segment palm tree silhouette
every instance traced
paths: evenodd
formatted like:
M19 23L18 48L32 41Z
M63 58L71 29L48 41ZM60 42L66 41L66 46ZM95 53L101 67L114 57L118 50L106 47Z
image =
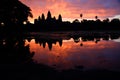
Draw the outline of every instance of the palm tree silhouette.
M80 14L81 19L82 21L83 14Z
M96 21L98 18L98 16L95 16Z

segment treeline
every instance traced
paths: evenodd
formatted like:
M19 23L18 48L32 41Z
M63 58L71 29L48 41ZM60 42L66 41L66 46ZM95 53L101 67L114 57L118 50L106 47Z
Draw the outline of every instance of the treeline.
M27 22L26 29L26 30L35 31L59 31L63 30L61 31L71 30L69 31L73 30L71 31L76 30L74 31L79 30L120 30L120 20L117 18L113 18L115 19L110 20L107 18L103 20L101 20L97 17L99 16L95 16L95 19L97 20L92 20L82 19L83 14L80 14L81 20L80 22L78 19L76 19L72 22L68 21L62 21L62 16L60 15L59 14L58 18L54 17L53 18L50 11L48 11L46 19L44 14L43 14L36 19L34 20L34 24L28 23Z
M81 21L80 21L77 19L76 19L72 22L68 21L64 21L63 22L62 17L59 13L58 18L54 17L52 17L52 15L50 11L48 11L46 19L44 14L43 14L36 19L34 20L34 24L31 24L28 19L28 17L33 17L32 12L31 14L31 9L24 4L22 3L18 0L1 0L0 7L0 33L3 32L9 31L12 32L10 31L16 32L21 31L25 32L23 31L35 31L33 32L38 31L67 31L71 30L69 31L84 30L120 30L120 19L114 18L116 19L109 20L108 18L102 21L97 17L99 16L95 16L95 19L97 20L92 20L82 19L83 15L84 14L80 14Z

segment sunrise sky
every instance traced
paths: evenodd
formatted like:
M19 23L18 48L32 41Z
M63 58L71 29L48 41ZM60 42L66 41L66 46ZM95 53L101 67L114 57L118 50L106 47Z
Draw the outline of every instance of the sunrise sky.
M46 17L46 15L49 9L50 10L52 14L52 18L54 16L57 18L59 14L61 14L63 18L63 20L71 21L77 18L78 19L80 19L80 13L84 14L83 15L83 18L86 19L95 19L95 16L99 16L97 17L101 19L110 18L120 18L120 0L19 0L21 1L25 4L31 8L34 18L32 19L28 19L32 22L34 21L32 20L36 18L43 13L44 13Z

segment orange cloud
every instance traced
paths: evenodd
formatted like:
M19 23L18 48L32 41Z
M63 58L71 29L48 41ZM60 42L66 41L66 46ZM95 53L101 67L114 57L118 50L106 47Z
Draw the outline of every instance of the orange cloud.
M119 6L120 8L120 2L119 2L116 0L105 0L107 1L103 0L19 0L21 1L27 5L32 9L32 12L34 16L34 18L36 18L43 13L44 13L46 17L46 15L49 9L54 17L55 15L56 17L57 18L60 13L64 19L71 18L71 19L80 18L79 15L81 13L83 14L83 18L92 19L94 19L95 16L98 16L100 19L103 18L101 19L106 18L113 17L120 14L119 10L120 12Z
M56 65L55 67L59 68L60 69L66 69L73 68L76 64L76 66L78 65L82 65L86 67L92 67L94 66L103 67L101 68L106 67L107 69L111 66L115 66L117 65L113 65L109 64L109 61L110 63L112 58L109 58L107 57L112 55L112 57L115 58L115 54L116 55L118 55L119 47L118 48L119 44L118 43L112 42L102 41L96 44L96 43L91 41L85 42L83 42L83 46L81 48L80 43L82 42L76 43L72 42L74 41L68 41L70 42L63 41L63 44L61 48L57 42L56 46L55 44L53 44L52 51L49 51L48 46L46 43L46 48L44 48L38 44L35 44L35 42L33 39L30 43L26 41L26 45L29 44L30 44L30 51L34 51L35 52L35 56L32 58L39 63L41 63L51 66ZM105 62L106 58L108 62ZM115 59L113 60L113 64L114 62ZM117 63L119 61L118 59Z

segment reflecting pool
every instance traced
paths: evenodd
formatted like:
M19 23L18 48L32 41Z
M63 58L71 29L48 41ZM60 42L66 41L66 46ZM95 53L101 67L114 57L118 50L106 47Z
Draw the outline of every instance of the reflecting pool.
M118 70L120 71L120 33L118 32L88 32L86 31L82 32L78 31L80 32L52 32L30 33L26 36L25 41L25 45L30 45L30 50L31 52L35 52L35 55L33 56L33 60L38 63L47 65L51 67L53 67L59 70L74 69L81 68L84 70L99 69Z

